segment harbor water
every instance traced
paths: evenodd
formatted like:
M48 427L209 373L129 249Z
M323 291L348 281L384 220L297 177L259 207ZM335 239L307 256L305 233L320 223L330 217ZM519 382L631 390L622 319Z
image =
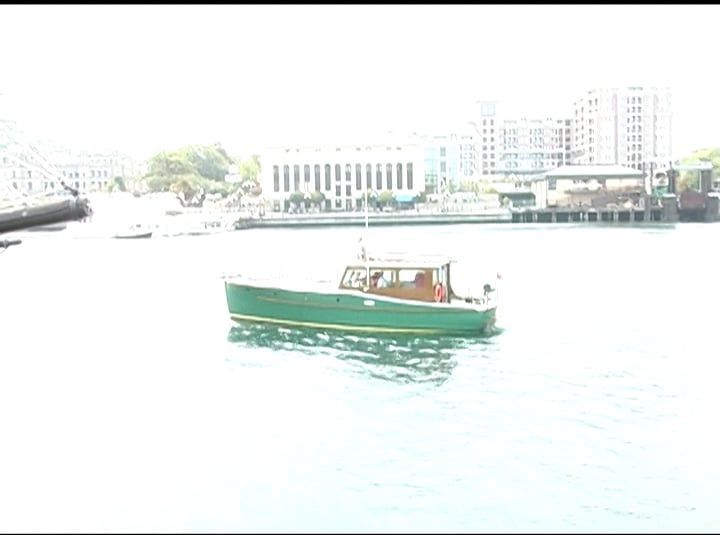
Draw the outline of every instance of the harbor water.
M232 323L228 316L222 277L239 274L294 278L338 276L337 268L356 251L361 228L247 230L209 235L120 240L72 232L72 223L65 232L22 234L23 243L0 254L0 531L86 532L280 532L717 532L720 526L716 481L720 480L718 358L718 249L720 225L459 225L371 228L369 241L379 249L451 255L467 281L480 274L502 274L496 335L484 338L376 336Z

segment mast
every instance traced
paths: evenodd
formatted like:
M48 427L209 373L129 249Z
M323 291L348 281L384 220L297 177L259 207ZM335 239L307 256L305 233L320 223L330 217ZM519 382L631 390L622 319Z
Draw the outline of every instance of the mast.
M363 252L366 266L366 286L370 286L370 279L369 256L367 252L368 237L369 223L368 200L368 189L366 186L365 197L365 237L364 239L365 243L363 247L365 252Z

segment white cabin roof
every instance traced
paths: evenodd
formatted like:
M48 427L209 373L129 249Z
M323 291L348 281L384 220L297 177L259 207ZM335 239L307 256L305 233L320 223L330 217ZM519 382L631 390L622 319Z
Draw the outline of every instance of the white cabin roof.
M396 269L407 268L438 268L453 261L452 258L442 255L405 255L400 253L396 254L391 253L375 256L370 254L367 261L359 258L346 263L346 267L363 267L367 264L371 269L383 267Z

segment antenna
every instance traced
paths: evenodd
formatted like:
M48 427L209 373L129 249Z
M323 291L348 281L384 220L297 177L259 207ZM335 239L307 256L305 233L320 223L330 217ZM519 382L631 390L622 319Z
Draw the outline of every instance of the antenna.
M369 223L368 196L368 189L366 186L365 191L365 234L363 248L363 253L366 266L366 284L369 288L370 280L369 256L367 250Z

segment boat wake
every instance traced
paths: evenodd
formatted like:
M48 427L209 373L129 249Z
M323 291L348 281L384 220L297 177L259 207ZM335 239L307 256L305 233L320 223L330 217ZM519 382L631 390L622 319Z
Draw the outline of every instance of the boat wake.
M228 341L243 347L271 349L277 351L294 351L308 355L329 356L351 363L362 373L381 379L406 383L425 382L444 383L450 376L457 363L456 355L467 353L485 353L488 345L493 343L490 337L438 336L434 337L405 334L361 335L332 331L328 332L315 329L281 327L257 323L241 323L231 327L228 334Z

